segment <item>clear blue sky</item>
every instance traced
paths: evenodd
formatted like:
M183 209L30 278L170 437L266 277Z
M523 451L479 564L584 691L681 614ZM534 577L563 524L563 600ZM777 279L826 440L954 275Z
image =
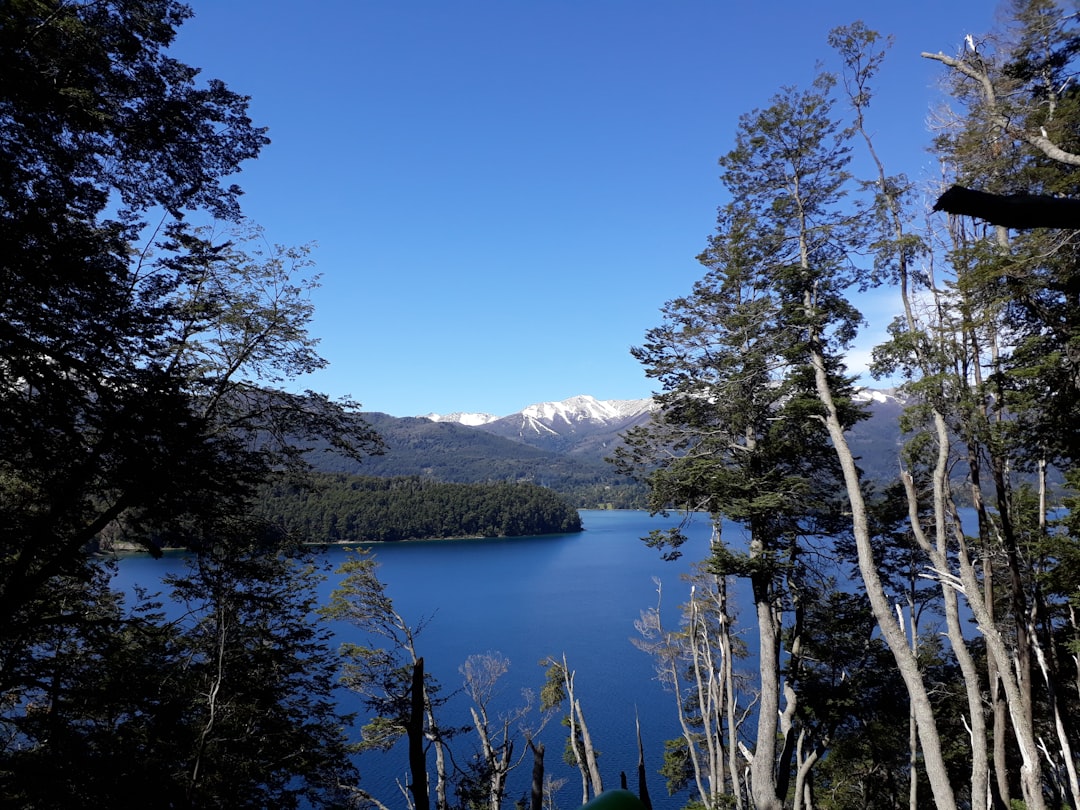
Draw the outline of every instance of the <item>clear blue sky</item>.
M836 65L825 38L831 28L858 20L896 39L869 112L887 168L921 178L935 176L925 124L942 67L919 57L920 50L958 52L965 34L992 28L994 0L906 0L902 2L775 0L397 0L189 0L196 15L181 28L175 55L250 97L253 120L268 127L272 144L236 178L245 190L244 211L278 244L318 243L314 258L323 277L313 329L331 366L304 383L334 396L351 394L368 409L402 416L477 410L504 416L532 403L589 393L603 400L647 397L654 387L628 352L659 321L663 302L686 293L702 271L694 258L704 247L722 200L716 159L730 149L738 115L764 105L782 85L808 84L818 62ZM897 309L890 295L860 301L871 326L862 346L874 343Z

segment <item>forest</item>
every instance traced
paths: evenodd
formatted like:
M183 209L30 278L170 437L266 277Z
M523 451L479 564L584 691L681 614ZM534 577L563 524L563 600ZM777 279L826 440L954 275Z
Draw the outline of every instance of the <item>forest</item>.
M372 476L314 475L309 482L273 485L261 494L255 513L310 543L368 542L477 537L511 537L582 531L578 512L552 491L533 484L468 484L444 483L418 477L381 478Z
M998 29L970 36L958 54L923 53L941 69L943 100L931 125L940 178L926 189L886 162L874 138L875 82L891 41L859 22L832 30L818 72L741 116L732 145L719 144L722 193L715 230L701 251L702 278L683 296L663 304L659 322L631 352L659 388L657 418L627 434L614 467L647 487L650 508L709 514L716 530L674 628L646 610L637 630L669 689L682 733L665 747L663 775L693 809L1080 808L1080 510L1080 222L1071 228L1069 201L1080 199L1080 27L1072 5L1052 0L1004 0ZM464 501L433 483L332 479L313 497L309 453L326 446L355 461L382 453L386 444L351 401L304 389L299 381L326 364L311 333L312 247L277 245L243 215L234 174L268 144L267 132L249 117L248 98L168 53L190 9L175 0L21 0L0 4L0 732L0 804L15 807L388 807L363 790L338 691L351 688L369 715L361 746L409 746L408 808L504 808L509 752L528 750L538 770L530 810L544 807L542 747L511 720L486 713L502 662L479 655L465 667L473 723L450 734L439 718L441 695L367 555L355 555L329 605L318 605L319 565L298 534L350 532L344 491L376 499L410 487L449 511ZM866 481L847 438L862 417L843 358L864 320L856 304L869 288L894 290L897 316L874 355L876 373L903 380L907 436L892 483ZM596 759L569 663L551 658L539 704L566 717L566 759L580 770L584 800L601 792ZM182 544L190 564L159 595L118 593L111 584L116 562L94 553L105 537L155 553ZM732 634L732 584L748 584L755 659L751 676L737 674L745 640ZM523 528L494 488L475 506L477 533ZM382 645L335 648L325 619L352 622ZM644 538L667 556L684 553L679 529ZM535 511L561 521L554 500L528 489ZM269 513L266 491L294 499L288 513ZM1045 484L1055 469L1069 492L1054 503ZM745 548L723 534L724 520L746 527Z
M835 70L779 91L767 104L740 117L733 147L719 159L726 200L700 260L706 272L687 295L665 303L662 321L632 353L660 386L661 418L630 432L617 464L649 485L654 510L671 503L713 514L716 531L680 628L662 627L657 612L642 618L643 644L656 655L658 672L682 697L683 736L669 745L666 771L706 807L1077 808L1080 701L1080 576L1074 496L1051 502L1046 471L1056 468L1075 493L1080 445L1080 220L1071 219L1080 165L1080 97L1075 84L1080 33L1074 13L1048 0L1005 2L1000 30L968 37L960 54L922 53L941 66L945 99L932 116L932 153L940 165L942 184L926 189L885 163L874 136L874 83L891 42L859 22L830 32ZM897 458L897 480L870 486L850 448L849 429L863 418L843 362L862 321L858 293L883 285L895 289L897 306L888 341L874 349L874 374L899 378L910 403L902 418L910 437ZM758 654L753 717L745 715L731 663L739 641L731 632L729 587L734 579L750 584ZM676 530L647 538L668 554L680 554L681 532ZM722 536L722 517L746 527L746 548Z

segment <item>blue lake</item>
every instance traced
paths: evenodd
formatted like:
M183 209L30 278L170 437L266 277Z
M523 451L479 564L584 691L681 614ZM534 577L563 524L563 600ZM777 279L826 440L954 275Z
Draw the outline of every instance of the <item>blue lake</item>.
M427 668L449 693L462 684L459 668L469 655L496 650L511 661L510 671L500 682L503 707L519 704L522 687L538 693L545 677L539 659L566 655L600 761L605 787L618 787L621 770L636 785L635 710L641 719L653 803L666 810L682 806L686 796L667 798L663 779L658 775L664 740L679 735L673 696L656 681L652 658L631 644L639 612L657 604L656 577L663 582L665 622L674 628L688 588L679 580L706 552L711 528L704 515L689 524L683 558L668 563L639 540L651 530L677 524L678 516L665 518L632 511L582 511L584 533L511 539L408 542L373 546L380 574L396 609L411 625L429 619L416 644ZM391 807L403 802L394 780L404 779L407 761L403 744L387 754L365 754L360 758L361 786ZM561 809L577 807L581 795L578 771L561 760L566 731L555 719L543 733L548 773L567 780L556 801ZM137 584L153 588L165 573L183 565L182 554L157 560L137 555L124 558L119 567L117 586L128 589ZM468 702L462 697L445 706L440 721L445 725L468 725ZM527 794L531 763L525 761L512 775L508 802ZM321 552L334 568L346 557L346 549L334 546ZM361 641L360 633L349 626L334 626L341 641ZM456 756L466 757L470 738L455 745ZM324 585L326 597L339 579L332 574ZM359 709L343 691L346 711ZM740 530L734 526L724 529L731 541Z

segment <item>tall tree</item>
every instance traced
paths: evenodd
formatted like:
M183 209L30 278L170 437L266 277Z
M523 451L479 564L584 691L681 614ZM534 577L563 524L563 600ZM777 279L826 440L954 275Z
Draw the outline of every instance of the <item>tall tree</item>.
M33 705L75 727L99 712L89 700L78 704L85 717L61 708L42 673L60 678L59 657L50 662L46 649L94 649L95 633L109 623L133 643L113 650L120 660L140 649L156 661L152 613L133 621L118 612L91 551L107 531L154 549L177 538L194 549L216 555L230 520L245 515L256 487L297 456L290 442L317 434L332 439L357 456L378 446L370 429L350 417L350 403L286 392L296 378L321 364L306 331L310 316L300 254L281 249L263 256L188 226L189 220L239 222L239 187L226 181L268 141L247 116L247 100L217 80L199 81L198 70L169 56L168 49L190 9L175 0L105 0L101 3L18 0L0 6L0 267L0 689L5 737L0 773L9 774L31 739L23 735ZM217 560L235 576L260 573L244 566L241 545ZM62 677L91 677L88 671L68 667ZM298 769L312 764L294 757Z
M814 347L826 337L842 345L852 337L859 315L841 295L851 279L846 268L846 248L858 235L857 216L838 207L848 187L849 135L833 114L832 77L822 74L807 91L789 87L775 96L769 107L741 116L734 149L721 159L722 181L732 201L721 208L717 230L701 260L709 270L690 295L664 305L665 325L649 331L646 344L632 352L664 386L657 398L663 409L651 425L631 432L616 459L623 469L643 475L650 486L653 509L675 506L712 513L716 527L721 516L744 524L748 533L746 553L718 539L709 562L715 574L748 576L752 587L759 646L760 698L755 746L750 758L752 804L757 807L781 807L788 791L798 736L798 683L806 598L812 598L805 553L807 537L841 531L842 523L834 494L843 479L823 424L827 415L818 397ZM861 416L845 399L851 388L836 357L822 359L821 371L839 403L831 415L844 427ZM781 668L781 650L786 637L788 665Z
M1077 294L1075 233L1039 229L1010 233L1007 220L991 229L961 219L950 221L952 287L947 302L957 333L953 387L962 393L954 424L967 449L970 489L980 515L980 543L985 549L982 577L993 690L1000 688L1022 762L1019 786L1028 805L1039 806L1046 788L1042 763L1068 773L1066 793L1074 804L1080 800L1076 755L1060 702L1062 682L1053 652L1053 625L1065 626L1061 592L1047 598L1042 571L1070 557L1075 538L1048 530L1046 470L1053 465L1067 470L1075 463L1077 398L1076 329ZM1075 197L1079 159L1075 130L1078 96L1073 84L1079 38L1073 13L1051 0L1018 0L1005 4L1002 28L976 39L958 55L924 54L949 68L947 87L953 106L935 145L950 177L957 183L1000 194L1019 191ZM1001 710L995 713L995 782L1002 806L1010 798ZM1039 518L1026 520L1023 493L1014 486L1013 471L1028 470L1039 478ZM1040 756L1038 739L1045 733L1058 737L1058 754Z

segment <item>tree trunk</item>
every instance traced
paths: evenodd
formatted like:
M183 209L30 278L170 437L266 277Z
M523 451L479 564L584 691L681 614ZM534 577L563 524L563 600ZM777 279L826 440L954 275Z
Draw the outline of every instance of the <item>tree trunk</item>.
M408 750L411 778L410 790L413 795L415 810L430 810L427 781L426 760L424 753L425 697L424 678L424 660L421 656L414 664L410 694L411 698L410 713L407 725Z
M962 674L968 703L971 749L970 792L972 807L987 808L988 761L980 675L963 634L959 616L958 597L953 585L942 580L941 584L949 639ZM938 454L933 474L933 499L936 549L943 560L948 557L947 501L950 496L948 474L950 455L950 438L944 417L936 407L932 411L938 450ZM911 499L916 493L908 488L909 512L913 530L917 536L921 531L917 504L912 504ZM970 598L977 599L979 594L971 594Z
M545 767L544 762L544 747L542 743L537 744L530 738L528 745L533 754L530 801L530 810L543 810L543 787Z
M760 690L755 747L750 765L752 802L756 810L782 810L782 802L777 799L776 768L777 721L779 714L779 636L772 591L772 577L764 572L751 576L759 636L759 666ZM755 552L755 545L760 556L760 541L751 539L751 557Z
M859 569L875 618L908 690L918 727L926 772L938 810L956 810L956 802L942 753L940 738L932 708L917 661L908 646L906 634L896 622L882 586L874 558L865 503L855 462L842 428L829 384L823 356L816 348L811 353L818 395L826 410L826 424L844 474L845 483L852 512L853 533L856 543Z
M582 712L580 702L575 699L573 707L577 714L585 756L591 783L593 796L597 796L603 792L602 780L596 757L595 751Z
M722 686L727 718L727 743L728 771L730 776L732 793L734 794L736 810L743 810L743 798L742 781L739 776L738 751L737 743L738 735L734 689L734 679L730 625L727 615L727 598L726 579L722 578L718 585L720 589L722 610L721 621L722 678L723 682Z
M648 790L644 758L644 754L639 717L635 716L635 720L638 749L638 761L637 765L638 785L638 794L639 798L647 810L652 810L652 805Z

